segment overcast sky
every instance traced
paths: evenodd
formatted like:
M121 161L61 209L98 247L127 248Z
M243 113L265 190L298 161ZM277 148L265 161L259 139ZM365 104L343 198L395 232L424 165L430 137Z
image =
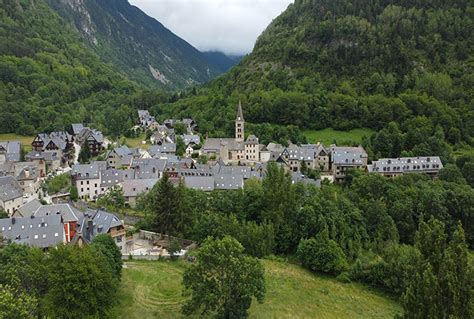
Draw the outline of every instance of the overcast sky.
M257 38L271 21L281 13L294 0L128 0L131 4L135 5L150 16L155 18L174 33L187 41L201 51L217 50L230 54L245 54L251 51Z

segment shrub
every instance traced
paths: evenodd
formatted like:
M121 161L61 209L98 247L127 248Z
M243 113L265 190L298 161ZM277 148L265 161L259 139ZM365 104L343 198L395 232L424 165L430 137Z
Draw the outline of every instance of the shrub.
M338 274L348 269L348 264L344 253L340 246L333 240L329 239L327 230L324 230L315 238L301 240L298 246L297 254L303 265L305 267L313 271L317 271L332 274Z

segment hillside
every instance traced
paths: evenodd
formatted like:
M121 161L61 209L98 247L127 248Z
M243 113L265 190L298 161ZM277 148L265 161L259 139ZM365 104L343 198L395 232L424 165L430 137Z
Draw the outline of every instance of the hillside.
M164 27L160 22L148 16L138 8L129 4L127 0L47 0L51 5L64 19L72 24L96 53L101 57L102 61L110 63L128 77L139 83L149 86L170 89L182 88L206 82L221 73L218 67L208 61L202 53Z
M411 137L401 149L418 154L438 151L432 146L414 147L423 143L423 138L435 135L453 145L460 143L473 143L474 121L473 96L473 38L472 2L465 0L447 1L383 0L379 1L319 0L298 0L273 21L259 38L252 53L226 74L215 80L195 96L188 96L170 107L156 109L157 113L199 114L203 122L219 123L218 127L200 126L204 130L223 130L230 134L233 128L226 124L234 116L232 106L241 98L246 118L251 123L269 123L286 126L295 125L303 129L325 129L350 130L356 128L369 128L378 131L395 122L400 133Z
M242 59L242 56L230 56L218 51L206 51L208 52L203 52L203 54L208 62L218 67L219 71L223 73L228 71Z
M266 271L266 283L267 291L265 300L263 304L253 304L250 310L250 318L392 318L402 310L396 302L360 284L342 284L332 278L312 274L298 266L273 261L263 260ZM122 285L119 295L119 305L115 308L113 313L119 318L141 319L156 318L179 318L180 309L183 298L181 294L181 278L186 266L183 262L147 262L133 261L127 263L127 268L123 271Z
M23 135L33 135L40 131L62 130L69 124L77 122L91 123L107 134L118 135L131 127L136 113L132 107L144 107L137 86L110 66L102 62L95 53L86 47L79 35L62 20L48 5L45 0L1 0L0 12L0 117L2 121L0 133L17 133ZM160 93L148 94L158 101Z

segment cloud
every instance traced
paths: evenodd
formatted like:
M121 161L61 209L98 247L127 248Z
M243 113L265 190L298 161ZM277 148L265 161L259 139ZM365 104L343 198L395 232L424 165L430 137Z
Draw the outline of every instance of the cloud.
M190 43L201 51L217 50L230 54L240 54L249 53L253 48L255 41L273 19L286 9L293 0L129 0L131 4L136 6L149 15L155 18L173 32Z

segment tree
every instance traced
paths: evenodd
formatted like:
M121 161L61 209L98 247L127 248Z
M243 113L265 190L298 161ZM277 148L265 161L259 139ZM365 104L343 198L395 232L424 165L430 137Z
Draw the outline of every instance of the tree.
M167 249L171 257L172 258L174 259L178 254L181 250L181 245L178 239L172 239Z
M344 271L348 268L346 257L343 251L337 243L329 238L327 228L314 238L305 240L301 240L298 246L297 254L303 265L304 266L313 271L317 271L332 274L338 274Z
M447 163L444 167L444 168L440 170L439 174L439 178L444 181L458 183L462 184L466 184L466 181L463 176L460 170L456 165Z
M69 193L70 191L70 199L73 201L77 201L79 199L78 190L76 186L71 186Z
M112 270L115 277L120 281L121 275L123 262L122 261L122 254L120 250L112 237L106 234L100 234L93 239L92 243L92 247L96 249L104 256L105 256Z
M255 258L245 255L243 246L235 239L227 236L220 240L209 238L202 245L197 254L197 262L185 271L183 277L184 295L189 297L181 310L186 316L195 313L202 315L212 315L217 318L246 318L253 298L262 304L265 293L264 269L260 262Z
M81 149L78 157L78 161L81 163L89 163L90 160L92 156L90 149L87 142L85 142L81 147Z
M112 305L118 286L118 281L113 275L112 270L107 259L99 251L87 246L82 248L75 246L60 246L50 251L50 256L48 260L48 270L47 274L48 284L48 289L44 300L49 316L53 318L82 318L87 317L102 318L106 317L108 311Z
M0 209L0 219L3 218L9 218L9 216L7 212L2 209Z
M171 182L166 171L161 179L146 196L146 209L150 215L152 228L155 231L172 235L181 235L186 225L184 221L185 216L184 209L185 211L184 187L181 183L177 188Z
M186 150L186 146L182 137L180 136L179 135L176 139L176 155L181 156L183 156L185 154Z
M27 293L21 292L9 285L4 285L0 284L0 318L17 319L32 319L37 318L36 313L37 301L34 297Z
M472 318L474 314L472 301L474 289L474 272L468 258L468 252L464 237L464 232L460 223L453 235L453 239L448 243L443 223L432 217L428 223L422 221L417 233L416 244L422 256L416 266L402 300L406 318Z

